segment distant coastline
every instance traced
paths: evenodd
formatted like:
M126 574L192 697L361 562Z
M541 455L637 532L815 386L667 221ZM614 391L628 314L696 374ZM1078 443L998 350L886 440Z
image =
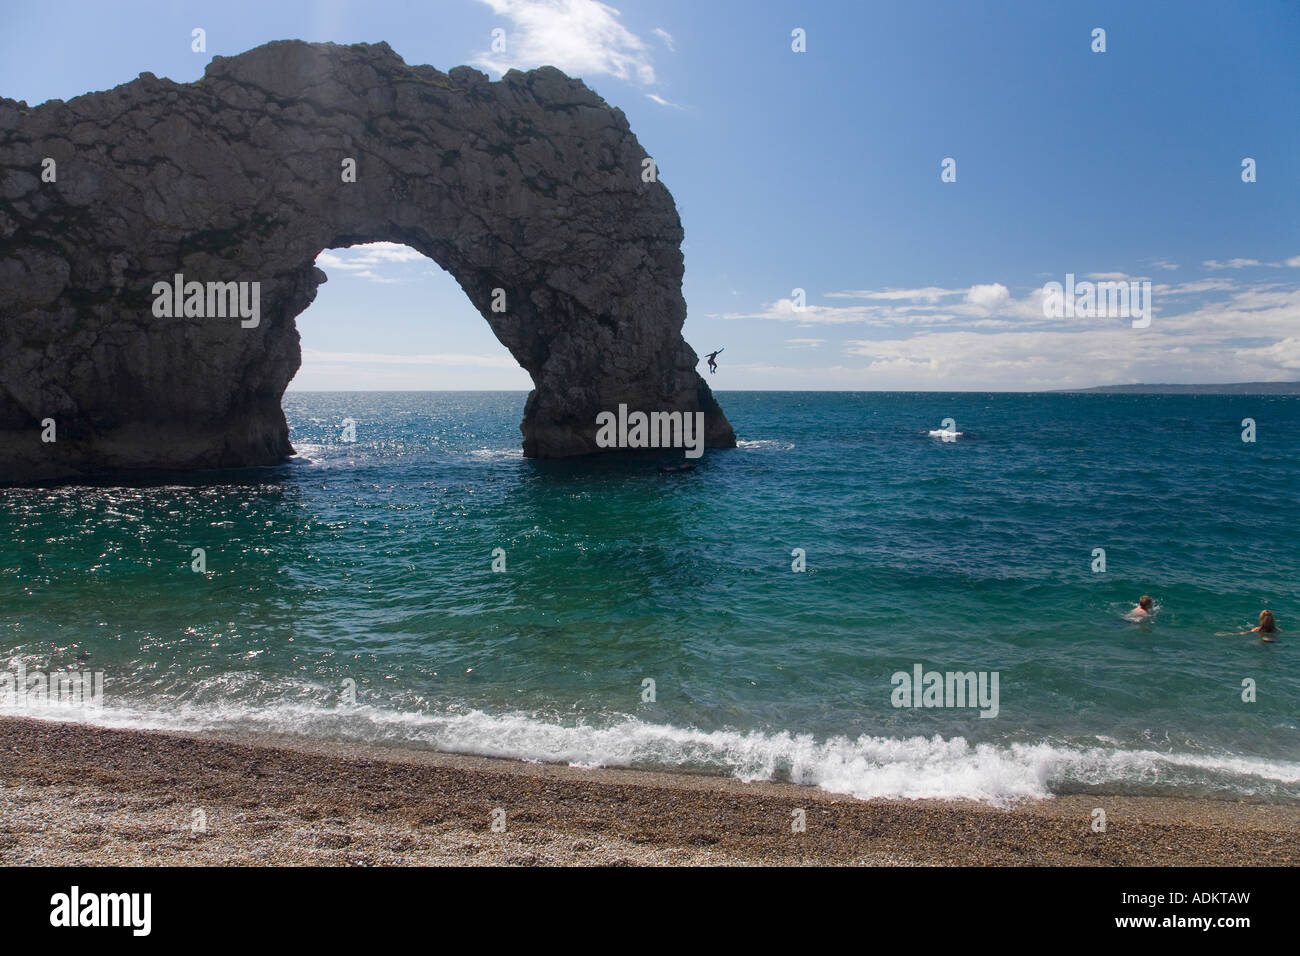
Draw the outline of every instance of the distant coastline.
M1278 394L1287 395L1300 394L1300 381L1256 382L1213 384L1145 384L1111 385L1072 389L1053 389L1053 393L1088 393L1155 394Z

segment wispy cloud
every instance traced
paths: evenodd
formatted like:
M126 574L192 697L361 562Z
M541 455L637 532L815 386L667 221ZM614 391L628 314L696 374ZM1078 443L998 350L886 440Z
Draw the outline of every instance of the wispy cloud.
M1178 283L1151 283L1154 317L1150 328L1133 329L1129 318L1100 316L1051 319L1042 316L1043 288L1015 292L1004 282L977 283L965 288L922 286L914 288L854 289L825 293L798 312L788 297L747 312L722 313L718 318L776 320L828 333L825 338L789 338L782 340L791 364L750 369L770 388L822 388L1049 389L1135 382L1201 382L1290 380L1300 378L1300 285L1283 281L1247 283L1238 278L1211 275ZM829 356L839 349L845 360L818 367L794 364L796 354ZM1119 270L1082 274L1095 281L1151 281ZM853 329L842 338L831 332Z
M1230 291L1237 288L1237 284L1232 280L1224 278L1206 278L1173 285L1167 284L1155 284L1152 289L1153 295L1164 296L1175 296L1213 292Z
M471 62L500 75L511 69L530 69L544 65L552 65L571 75L580 76L608 75L644 86L655 84L656 76L648 45L620 22L621 11L595 0L479 0L499 15L508 18L514 25L506 34L506 50L500 53L487 51L477 54Z
M947 289L936 287L925 287L917 289L855 290L838 291L826 293L826 298L839 298L873 300L909 300L914 299L935 302L941 298L966 294L967 289Z
M316 265L325 270L337 270L348 276L386 284L398 283L405 280L376 270L427 260L422 254L404 245L388 242L378 242L339 249L324 250L316 259Z
M860 378L875 383L871 387L911 386L958 387L1075 387L1136 381L1242 381L1294 379L1300 367L1300 290L1250 289L1185 313L1161 316L1148 330L1134 330L1125 325L1077 330L1008 331L990 335L972 331L923 331L910 337L879 340L854 339L843 343L846 354L869 360Z
M806 303L802 309L796 309L792 298L780 298L757 311L718 313L710 317L728 319L764 319L810 325L860 324L879 327L922 327L953 324L984 328L1023 326L1025 320L1049 322L1043 315L1041 289L1033 289L1024 298L1016 299L1005 285L995 282L955 290L936 287L912 289L858 290L825 293L825 298L864 300L865 304L841 306Z
M655 36L659 37L671 52L675 52L675 41L671 34L661 28L656 27L651 31Z
M1142 281L1150 278L1145 276L1134 276L1122 271L1114 271L1110 272L1100 272L1086 273L1085 279L1096 281Z
M303 349L303 362L320 365L331 364L369 365L402 365L514 369L519 367L517 362L510 356L485 355L458 353L394 354L384 353L335 352Z
M654 93L646 93L647 98L660 105L677 109L685 109L682 105L674 103Z
M1202 263L1204 267L1212 270L1229 269L1237 269L1265 265L1260 260L1249 258L1234 258L1224 262L1213 259L1207 260Z

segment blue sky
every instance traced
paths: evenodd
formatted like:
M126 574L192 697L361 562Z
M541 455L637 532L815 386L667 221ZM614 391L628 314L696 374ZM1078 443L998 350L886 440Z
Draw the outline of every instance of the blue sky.
M0 13L0 94L34 104L116 86L147 70L183 83L198 78L212 55L233 55L272 39L387 42L410 63L479 66L496 79L503 69L551 64L580 77L626 115L677 201L685 229L687 340L701 353L725 345L714 388L1015 389L1122 383L1300 379L1300 2L1136 2L749 2L713 0L428 0L424 2L4 3ZM293 388L527 388L531 384L448 275L404 246L327 251L319 262L331 278L300 322L305 362ZM1067 274L1151 281L1155 318L1142 330L1117 317L1049 319L1041 311L1042 286ZM207 54L190 51L192 28L207 30ZM491 30L506 30L506 53L491 53ZM956 182L940 182L941 161L956 159ZM794 28L806 30L806 53L790 49ZM1256 182L1241 181L1245 157L1256 160ZM1106 52L1091 51L1096 27L1106 29ZM806 309L791 308L795 288L805 289Z

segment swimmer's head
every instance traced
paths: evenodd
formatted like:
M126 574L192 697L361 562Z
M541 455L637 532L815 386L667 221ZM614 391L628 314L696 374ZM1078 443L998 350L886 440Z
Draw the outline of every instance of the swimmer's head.
M1277 631L1274 615L1270 610L1262 610L1259 616L1259 627L1262 632L1271 633Z
M1144 610L1149 612L1153 606L1153 600L1149 595L1144 595L1139 598L1138 606Z

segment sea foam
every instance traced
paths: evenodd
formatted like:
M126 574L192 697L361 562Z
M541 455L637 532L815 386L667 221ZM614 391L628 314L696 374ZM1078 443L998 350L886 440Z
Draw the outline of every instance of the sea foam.
M601 726L585 723L565 725L522 713L494 715L475 709L450 712L402 711L369 705L318 707L299 702L264 705L176 703L156 710L108 706L93 712L50 707L25 707L23 714L50 719L77 720L114 728L265 733L591 767L622 767L714 773L746 781L789 781L859 798L964 799L1000 806L1093 788L1110 792L1300 799L1300 763L1233 755L1193 754L1107 746L1097 737L1093 746L1056 742L998 744L970 742L961 737L834 736L822 741L803 733L693 729L623 717Z

